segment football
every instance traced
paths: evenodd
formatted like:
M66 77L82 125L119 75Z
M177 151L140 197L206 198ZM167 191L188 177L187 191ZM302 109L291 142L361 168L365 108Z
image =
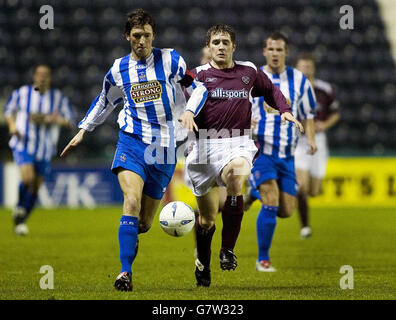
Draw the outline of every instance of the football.
M178 237L183 236L190 232L193 227L195 223L195 217L193 209L185 203L180 201L173 201L164 206L160 213L159 217L159 221L162 229L168 234L172 236Z

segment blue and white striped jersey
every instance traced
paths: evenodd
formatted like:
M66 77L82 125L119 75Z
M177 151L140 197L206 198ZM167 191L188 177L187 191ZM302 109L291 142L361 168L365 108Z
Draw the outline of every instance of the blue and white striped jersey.
M79 123L79 127L91 131L98 125L102 123L118 104L123 103L123 107L118 116L118 123L121 130L133 134L144 143L148 144L160 142L161 147L168 147L175 144L175 129L178 116L184 111L185 99L180 99L183 94L181 86L178 82L184 78L186 71L186 62L175 49L162 49L154 48L148 59L136 61L129 55L116 59L113 65L105 77L101 94L95 99L83 120ZM197 86L204 86L197 82ZM201 96L196 98L200 100Z
M34 156L35 160L39 161L43 160L50 161L56 150L60 129L59 125L52 125L36 124L30 120L30 115L37 113L46 114L57 113L71 122L73 114L68 98L62 94L60 90L51 88L41 95L39 91L34 90L33 85L25 85L14 91L8 100L4 108L4 113L6 117L16 114L16 126L23 139L19 139L14 134L9 143L10 147L14 150L27 152L30 155Z
M259 120L254 132L261 147L260 152L282 158L293 156L298 138L298 131L296 127L293 123L288 122L281 126L281 117L278 111L270 106L264 101L264 97L253 98L252 111L252 117ZM316 103L315 95L310 82L303 73L296 69L287 66L285 70L279 74L272 74L266 71L262 65L261 70L267 75L274 85L278 86L291 108L293 116L300 120L313 118L315 113Z

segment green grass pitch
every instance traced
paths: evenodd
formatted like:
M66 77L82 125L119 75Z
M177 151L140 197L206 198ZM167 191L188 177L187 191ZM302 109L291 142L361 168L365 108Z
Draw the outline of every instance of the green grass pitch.
M212 246L212 284L210 288L195 288L193 243L193 232L181 238L174 238L164 233L160 228L157 215L150 233L141 235L139 253L133 267L134 292L129 293L117 292L113 287L113 283L120 270L117 236L121 207L110 207L92 210L86 209L73 209L36 210L29 221L30 234L26 237L18 237L13 233L10 210L0 209L0 299L142 299L157 300L174 299L178 300L235 299L396 299L396 263L395 244L396 217L394 209L313 209L311 218L314 235L308 240L299 239L299 223L296 215L289 219L278 220L271 253L273 264L279 271L275 273L259 273L254 270L257 251L255 225L257 210L252 209L245 214L241 231L235 251L238 257L238 268L233 272L220 271L218 255L221 231L221 217L217 222L217 227ZM39 284L42 275L39 271L42 265L51 265L54 270L54 290L41 290ZM354 271L354 289L341 290L340 285L340 268L344 265L351 265Z

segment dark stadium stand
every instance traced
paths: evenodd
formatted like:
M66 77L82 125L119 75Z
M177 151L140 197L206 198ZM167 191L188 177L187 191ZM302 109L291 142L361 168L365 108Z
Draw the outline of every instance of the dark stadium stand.
M317 59L318 77L333 83L341 103L342 121L329 132L330 149L333 155L348 149L351 153L379 154L393 151L396 145L396 133L394 126L396 115L396 79L394 63L376 2L372 0L352 0L347 2L355 8L355 30L343 30L339 28L340 8L345 1L331 0L212 0L208 1L132 0L115 1L105 0L78 0L60 1L6 0L0 11L0 98L7 99L12 90L30 81L30 67L40 61L46 61L54 67L54 85L65 90L77 112L76 121L80 120L101 88L103 78L114 59L129 53L129 46L122 36L125 13L139 7L147 9L155 16L157 24L157 36L154 44L159 47L175 47L185 58L191 68L199 64L199 50L204 44L207 27L220 22L230 24L237 30L237 59L250 60L259 65L263 65L262 48L263 39L272 29L280 29L287 34L291 43L288 63L292 65L297 54L302 51L313 51ZM89 138L89 143L76 152L74 156L97 157L100 149L102 156L111 157L117 137L116 113L106 124L98 128L95 135ZM39 26L39 7L44 4L52 5L55 12L55 30L41 30ZM64 146L71 134L65 134L60 142L60 147ZM5 149L5 139L1 139L1 150Z

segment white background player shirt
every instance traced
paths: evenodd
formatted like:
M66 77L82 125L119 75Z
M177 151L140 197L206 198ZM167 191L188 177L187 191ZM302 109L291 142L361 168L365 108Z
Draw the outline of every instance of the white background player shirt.
M266 104L263 97L253 99L252 110L252 117L259 120L254 132L257 136L260 143L262 153L280 158L293 157L298 137L297 129L294 124L288 122L281 126L281 118L279 112ZM278 86L290 105L293 115L300 120L305 119L312 119L314 116L316 104L315 94L309 81L302 73L296 69L287 66L284 72L280 74L273 74L265 70L263 65L260 69L267 75L274 85Z
M16 136L12 137L9 144L11 148L20 151L25 151L39 161L43 160L50 161L56 150L56 146L58 141L60 128L59 125L50 125L36 124L29 120L30 115L34 113L50 114L54 112L71 121L72 119L72 110L67 97L62 94L60 90L51 88L43 94L41 94L33 89L33 85L26 85L14 91L5 106L5 116L7 117L16 114L16 127L23 137L20 141Z

